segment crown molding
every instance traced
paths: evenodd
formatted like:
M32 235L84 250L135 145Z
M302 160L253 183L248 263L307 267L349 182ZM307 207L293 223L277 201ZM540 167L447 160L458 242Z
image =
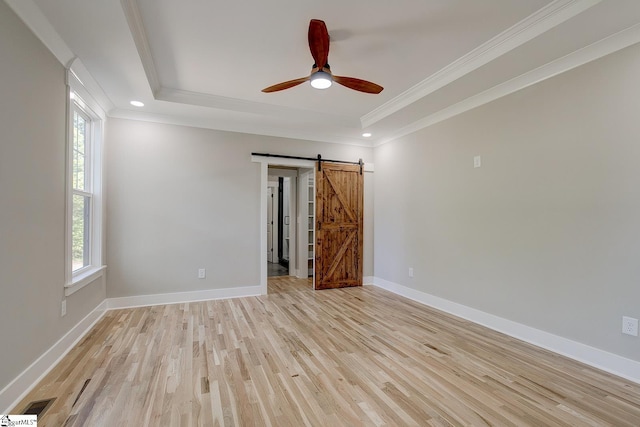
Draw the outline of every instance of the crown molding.
M6 3L38 38L65 67L73 61L75 55L47 19L36 4L31 0L5 0Z
M71 72L86 91L88 95L92 98L92 102L103 111L96 111L96 106L94 105L93 109L100 117L104 119L107 112L113 109L114 105L102 88L96 81L79 58L75 57L68 65L67 70Z
M374 146L379 146L443 121L485 104L573 69L640 42L640 23L628 28L589 45L512 79L500 84L416 121L398 130L389 137L379 140Z
M350 127L359 129L360 124L357 118L325 113L251 101L203 93L163 87L160 87L153 97L157 100L193 105L252 114L257 114L265 116L284 117L313 122L329 122L338 126Z
M53 27L36 4L31 0L4 0L8 5L64 67L68 70L72 70L79 80L103 111L108 112L115 106L108 96L79 59Z
M555 0L476 48L404 92L361 117L362 128L368 127L471 72L531 40L541 34L566 21L601 2L603 0Z
M136 0L121 0L121 5L133 39L140 58L150 87L155 97L156 92L160 90L161 85L156 66L152 56L151 49L146 32L140 11Z
M245 122L241 123L233 123L226 120L208 119L204 118L198 119L161 114L150 113L123 109L115 109L109 112L108 116L112 118L143 121L155 123L176 125L230 132L299 140L313 142L322 142L373 148L373 142L339 136L328 133L318 133L313 131L307 132L306 131L274 126L256 125L251 125Z
M200 92L196 92L162 86L152 53L149 41L138 5L137 0L121 0L122 7L149 84L155 100L158 100L232 111L270 116L290 117L313 122L320 120L326 120L341 126L360 128L360 120L356 117L349 117L281 106L221 96Z

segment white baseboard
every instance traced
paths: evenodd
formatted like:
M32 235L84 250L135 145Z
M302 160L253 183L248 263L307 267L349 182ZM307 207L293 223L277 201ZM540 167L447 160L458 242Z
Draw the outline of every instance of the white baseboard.
M527 342L635 382L640 384L640 362L635 361L509 320L376 277L368 276L363 278L363 285L374 285L410 299L471 321ZM48 350L19 375L0 392L0 408L4 408L1 413L8 413L73 347L103 316L106 310L144 306L179 303L260 295L260 285L247 287L219 289L115 298L108 298L101 303Z
M211 300L253 296L257 296L261 295L261 286L248 286L246 287L215 289L196 291L147 295L113 298L107 298L107 306L108 310L115 309L170 304Z
M621 377L640 384L640 362L636 361L562 337L509 320L454 302L373 276L372 284L381 288L437 309L465 319L529 343Z
M191 302L206 300L230 298L261 295L260 286L245 287L150 295L115 298L108 298L103 301L92 311L35 361L4 388L0 392L0 414L8 414L37 384L75 346L103 316L107 310L132 307Z
M35 361L6 386L0 392L0 414L9 414L9 411L16 406L37 383L55 367L58 363L85 335L103 316L106 311L106 301L103 301Z

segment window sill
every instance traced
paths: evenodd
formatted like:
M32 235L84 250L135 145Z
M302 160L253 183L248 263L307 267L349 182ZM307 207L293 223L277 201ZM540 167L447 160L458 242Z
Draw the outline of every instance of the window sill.
M94 267L72 278L72 283L65 285L65 296L68 296L76 292L82 288L103 276L107 265L102 265L104 266Z

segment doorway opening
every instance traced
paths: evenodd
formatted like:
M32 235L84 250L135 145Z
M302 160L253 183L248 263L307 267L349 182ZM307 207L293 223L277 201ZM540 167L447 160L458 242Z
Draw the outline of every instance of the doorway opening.
M290 273L309 282L314 290L363 285L363 238L364 188L363 181L364 161L356 162L322 160L319 154L316 173L316 161L309 158L252 153L252 161L261 163L261 207L260 211L261 225L260 241L262 250L260 287L262 295L269 293L267 263L275 261L275 248L285 246L284 240L276 241L276 225L276 214L274 204L274 191L268 189L276 186L273 177L285 172L296 177L298 200L290 203L290 217L296 219L296 224L289 227L290 234L288 250L289 259L288 265ZM290 193L297 193L290 186ZM280 229L287 227L281 222ZM278 177L278 189L280 186L280 177ZM293 233L297 233L297 238L293 238ZM315 219L316 211L320 217ZM298 208L294 214L294 205Z
M270 179L267 191L267 271L268 277L281 276L289 276L289 264L288 247L283 249L283 234L288 234L288 228L283 220L283 201L284 195L281 187L278 183L274 184Z
M266 222L266 265L267 289L272 278L285 276L294 279L304 279L313 288L312 282L305 279L313 277L314 269L315 201L314 168L285 166L281 165L268 165L267 170L266 205L266 214L264 218ZM285 281L280 283L290 283Z
M295 253L291 263L291 239L295 234L295 222L291 220L295 217L295 181L296 177L295 170L284 170L269 168L267 196L267 277L290 276L295 268Z
M309 222L309 194L313 195L312 201L315 202L315 190L313 186L310 194L308 182L304 188L300 183L304 181L306 177L314 175L315 161L296 159L268 158L257 156L251 156L253 161L261 164L260 173L260 206L260 282L261 294L268 294L269 260L268 255L271 251L267 249L273 248L275 256L271 258L272 262L277 258L277 265L282 266L279 258L283 258L289 277L297 279L305 279L311 289L313 282L309 280L309 265L313 274L313 248L310 255L309 234L308 227L314 225L313 217ZM280 246L282 257L277 256L279 248L273 246L273 238L277 241L278 230L274 229L278 221L274 219L274 227L269 229L268 213L269 188L279 187L279 177L283 177L283 193L285 182L284 178L289 178L289 214L284 207L284 199L282 211L282 242ZM271 211L272 218L277 218L279 214ZM288 240L286 233L283 229L288 229ZM311 213L315 213L312 203ZM272 239L271 247L268 239ZM288 221L289 225L284 225Z

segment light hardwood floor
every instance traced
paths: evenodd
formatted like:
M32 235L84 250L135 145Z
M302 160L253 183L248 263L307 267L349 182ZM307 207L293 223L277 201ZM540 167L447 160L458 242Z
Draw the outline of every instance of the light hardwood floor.
M38 426L242 426L261 425L284 426L431 425L560 426L640 426L640 386L443 313L371 286L312 292L309 281L283 277L269 280L269 296L265 296L110 311L13 412L17 413L31 401L54 397L56 401L39 420Z

